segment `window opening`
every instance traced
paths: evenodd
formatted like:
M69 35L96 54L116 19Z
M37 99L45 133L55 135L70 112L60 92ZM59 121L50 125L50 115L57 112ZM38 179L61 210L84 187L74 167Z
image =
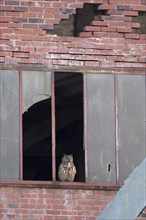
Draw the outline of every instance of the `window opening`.
M52 76L48 73L30 72L23 72L22 75L23 107L23 117L22 115L23 123L23 180L52 180L52 144L51 139L52 135L51 122L51 82L50 77Z
M83 75L80 73L67 73L55 72L55 107L56 129L56 176L58 181L58 168L64 154L70 155L71 154L73 155L73 159L77 170L77 173L74 181L81 182L85 182L85 167L84 160L83 137Z
M139 10L138 15L137 17L133 17L133 22L140 23L140 28L134 29L132 30L136 33L143 34L146 34L146 24L145 20L146 16L146 12L144 11L140 11Z

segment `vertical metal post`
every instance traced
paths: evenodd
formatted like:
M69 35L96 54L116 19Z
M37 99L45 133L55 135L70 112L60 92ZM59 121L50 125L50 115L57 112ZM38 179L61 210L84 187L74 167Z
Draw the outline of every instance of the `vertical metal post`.
M19 127L19 131L20 147L20 159L19 157L20 164L19 162L20 166L19 164L20 168L19 168L20 170L20 180L23 180L23 145L22 141L23 135L22 128L23 130L22 119L22 102L23 104L22 100L23 102L22 87L22 70L19 70L19 121L20 119Z
M118 113L119 113L118 110L118 75L115 74L114 78L115 84L115 112L116 116L115 120L116 128L116 182L119 183L119 128Z
M85 182L87 182L88 178L88 173L87 158L87 101L86 103L87 97L86 89L87 81L87 77L85 72L83 75L83 100L84 112L83 110L84 114L84 148L85 164Z
M55 141L56 143L55 138L55 80L54 73L52 70L51 75L51 92L52 96L51 101L51 105L52 109L51 107L52 124L52 181L55 182L56 180L56 145Z

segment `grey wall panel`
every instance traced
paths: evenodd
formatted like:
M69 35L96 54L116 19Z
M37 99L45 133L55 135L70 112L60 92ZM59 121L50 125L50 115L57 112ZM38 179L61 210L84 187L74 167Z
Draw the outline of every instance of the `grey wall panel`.
M115 114L114 91L114 76L109 74L101 74L103 75L95 74L88 74L87 77L87 141L88 153L87 158L88 166L88 182L93 183L115 183L116 179L115 162ZM109 167L110 170L108 172L108 165Z
M0 179L5 180L18 180L19 178L19 76L17 71L7 71L1 70L0 73Z
M51 73L49 72L28 71L23 71L22 74L23 92L23 113L31 106L36 103L42 100L44 100L51 97Z
M119 114L119 150L120 172L120 181L122 184L124 180L127 179L130 174L134 169L145 157L145 129L145 75L119 75L118 78L118 84Z

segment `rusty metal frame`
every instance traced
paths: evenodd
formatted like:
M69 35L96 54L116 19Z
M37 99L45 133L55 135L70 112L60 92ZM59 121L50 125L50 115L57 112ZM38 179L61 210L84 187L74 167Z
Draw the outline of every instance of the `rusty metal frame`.
M51 102L51 113L52 121L51 119L52 123L52 178L53 184L56 180L56 136L55 121L55 90L54 79L55 81L54 71L52 71L51 74L51 97L52 95Z
M119 183L119 123L118 116L119 112L118 105L118 75L114 75L114 81L115 99L114 97L115 101L115 138L116 146L115 150L116 168L116 183Z
M128 74L137 75L146 75L145 69L143 68L108 68L88 67L87 68L83 67L71 67L73 68L66 66L67 67L61 66L56 66L58 65L52 66L50 68L46 65L32 64L2 64L4 63L0 64L0 70L20 70L21 67L21 70L30 71L52 71L67 72L78 72L82 73L84 72L89 73L93 72L91 73L104 74L102 73L110 74L114 74L119 75L117 74L130 75ZM61 71L60 70L61 68Z
M83 117L84 122L83 135L84 148L84 152L85 168L85 182L87 182L88 178L88 164L87 164L88 162L87 157L88 159L87 155L88 153L87 146L88 148L87 143L87 95L86 91L87 83L87 77L86 72L83 72L83 109L84 119Z
M20 181L1 181L0 186L29 186L34 187L36 186L53 188L80 188L85 189L83 188L96 189L113 189L117 190L119 187L119 130L118 125L119 127L118 118L118 81L117 79L119 74L130 75L146 75L145 70L140 68L136 69L123 69L117 70L116 68L112 69L108 69L108 73L113 74L115 83L115 110L116 116L115 118L116 130L116 184L88 184L87 181L88 174L87 157L87 113L86 108L87 108L86 85L87 87L86 80L86 74L94 73L100 74L107 73L107 69L94 69L90 69L68 68L64 69L60 67L61 71L58 72L78 72L83 74L83 92L84 122L84 137L83 137L85 156L85 183L80 183L76 182L70 183L61 183L56 180L56 156L55 123L55 99L54 76L54 72L59 70L57 68L53 70L45 66L27 65L22 66L14 65L0 65L0 70L18 70L19 74L19 93L20 109L19 113L20 121L20 132L19 130L20 138ZM23 138L22 131L22 75L22 71L42 71L46 72L51 71L51 84L52 98L51 102L52 132L52 181L23 181L23 155L22 136Z
M20 157L19 159L20 163L19 161L20 166L19 164L20 168L19 166L20 172L20 179L22 182L23 178L23 135L22 130L23 126L22 121L22 99L23 101L22 96L23 98L22 89L22 72L23 71L19 70L19 132L20 148Z

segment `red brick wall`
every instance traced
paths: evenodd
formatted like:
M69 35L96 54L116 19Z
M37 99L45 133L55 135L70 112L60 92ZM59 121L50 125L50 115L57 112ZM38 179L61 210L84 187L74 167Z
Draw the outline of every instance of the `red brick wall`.
M142 11L146 11L146 0L88 0L70 1L66 0L52 1L40 1L0 0L1 30L1 47L0 45L1 55L0 60L2 63L25 64L39 64L46 65L50 67L58 66L101 67L115 67L119 68L124 67L138 67L142 68L146 67L146 47L145 45L146 35L132 32L136 29L140 27L141 24L133 22L132 18L138 16L138 12ZM54 25L59 23L61 19L68 19L70 13L74 13L77 8L83 8L83 2L90 3L96 3L101 5L98 10L105 11L104 15L100 16L99 21L92 21L90 25L84 27L84 31L80 33L80 37L64 37L47 34L47 30L53 29Z
M112 199L116 192L114 191L95 190L69 189L60 189L40 188L6 187L2 187L0 190L1 199L0 202L0 214L1 220L6 220L10 219L17 220L58 220L56 219L63 220L95 220L99 214L104 208L108 202Z

